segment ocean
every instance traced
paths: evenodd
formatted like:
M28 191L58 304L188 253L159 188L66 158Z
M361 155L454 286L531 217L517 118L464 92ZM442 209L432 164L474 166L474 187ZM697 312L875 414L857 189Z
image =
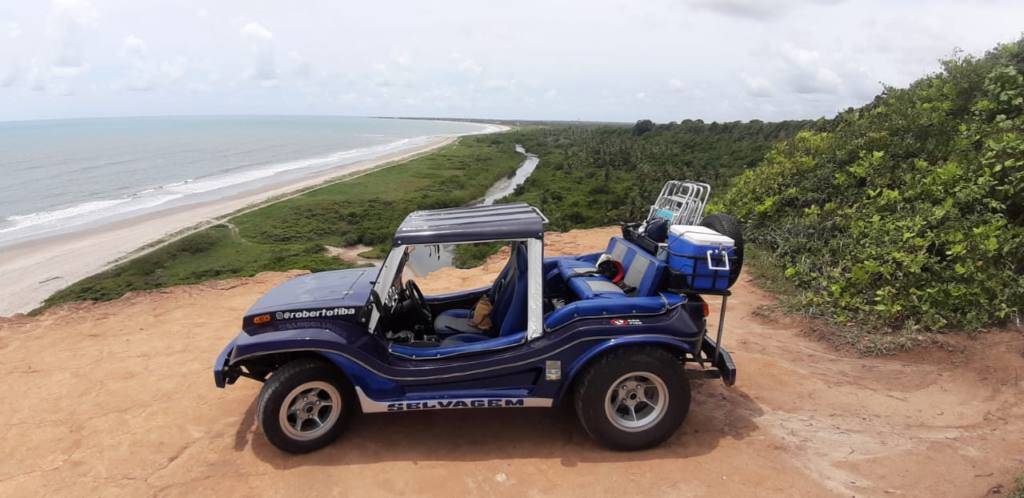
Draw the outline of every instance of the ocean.
M0 246L84 228L171 207L216 199L234 193L258 189L340 166L423 145L433 137L477 133L493 129L485 125L455 122L344 117L154 117L87 119L21 122L0 122Z

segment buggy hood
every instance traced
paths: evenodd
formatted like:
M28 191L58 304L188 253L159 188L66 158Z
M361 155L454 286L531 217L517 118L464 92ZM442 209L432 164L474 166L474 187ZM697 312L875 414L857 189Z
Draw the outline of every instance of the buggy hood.
M358 321L367 302L378 268L361 268L315 273L296 277L274 288L257 301L247 312L243 320L243 329L248 332L263 329L272 329L281 322L337 321L354 322Z

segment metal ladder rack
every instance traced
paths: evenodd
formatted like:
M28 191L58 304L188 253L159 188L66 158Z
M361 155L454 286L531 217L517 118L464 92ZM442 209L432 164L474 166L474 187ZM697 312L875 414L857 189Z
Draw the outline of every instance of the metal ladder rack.
M698 225L702 219L704 210L710 194L710 184L696 182L671 180L667 182L663 187L656 201L650 208L646 221L649 221L657 217L663 218L673 225Z

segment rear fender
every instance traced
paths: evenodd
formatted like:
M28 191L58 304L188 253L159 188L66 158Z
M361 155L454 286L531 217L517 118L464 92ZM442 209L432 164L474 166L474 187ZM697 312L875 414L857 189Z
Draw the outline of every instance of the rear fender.
M655 337L641 335L637 336L625 336L605 341L594 346L578 357L563 374L563 381L555 396L556 402L561 402L574 383L578 375L590 364L605 354L621 349L640 346L659 347L667 350L673 354L682 357L686 354L693 352L691 345L680 339L665 337Z

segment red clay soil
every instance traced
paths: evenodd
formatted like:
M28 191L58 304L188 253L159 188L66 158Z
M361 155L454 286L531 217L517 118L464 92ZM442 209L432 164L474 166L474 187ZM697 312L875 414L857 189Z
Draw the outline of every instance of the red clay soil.
M253 417L259 384L245 379L223 391L214 387L211 370L215 355L237 331L241 315L262 293L292 276L295 271L139 293L109 303L68 305L37 316L0 320L0 400L0 496L294 495L583 496L982 496L1024 470L1024 334L998 331L970 339L954 339L957 352L933 350L885 358L855 358L807 338L800 320L762 312L774 300L742 277L730 302L725 344L733 353L740 372L736 386L729 388L716 381L696 382L691 413L681 429L666 445L650 451L618 454L598 447L579 429L570 410L475 410L357 416L349 432L327 449L300 457L275 451L258 430ZM548 237L548 254L601 250L612 229L598 229Z

